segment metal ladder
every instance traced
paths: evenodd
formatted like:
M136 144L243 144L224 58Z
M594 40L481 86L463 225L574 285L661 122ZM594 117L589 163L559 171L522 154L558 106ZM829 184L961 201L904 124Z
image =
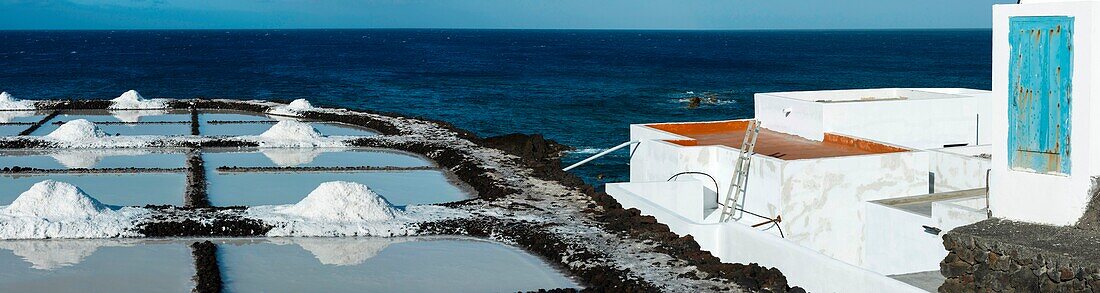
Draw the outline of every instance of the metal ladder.
M720 218L720 222L727 222L732 219L734 214L737 209L737 205L740 200L745 194L749 168L759 132L760 122L754 119L749 121L736 163L734 175L732 179L722 206L722 212Z

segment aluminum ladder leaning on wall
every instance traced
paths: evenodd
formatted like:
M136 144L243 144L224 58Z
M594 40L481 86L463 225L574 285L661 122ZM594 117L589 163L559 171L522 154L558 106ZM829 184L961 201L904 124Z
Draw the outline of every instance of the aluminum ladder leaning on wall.
M759 132L760 122L754 119L749 121L747 127L736 163L734 175L722 206L722 212L720 218L720 222L727 222L733 218L735 211L739 210L738 204L744 204L740 200L744 197L748 176L749 168Z

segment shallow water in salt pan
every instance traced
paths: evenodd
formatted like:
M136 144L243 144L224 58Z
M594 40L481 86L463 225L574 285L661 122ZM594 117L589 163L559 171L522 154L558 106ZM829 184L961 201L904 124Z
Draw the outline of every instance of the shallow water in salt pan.
M360 183L366 185L385 198L392 204L400 206L413 204L441 203L468 199L470 195L454 184L440 171L424 170L425 171L349 172L305 172L233 173L213 172L208 175L209 183L208 187L209 201L215 206L247 206L297 203L322 183L332 181L347 181Z
M194 286L190 279L195 273L190 249L187 242L179 241L158 242L154 241L119 240L21 240L17 241L0 241L0 288L6 292L189 292Z
M175 124L102 124L102 122L190 122L189 114L178 111L150 110L140 110L138 111L81 111L58 115L31 134L37 136L46 135L61 126L56 122L65 122L80 119L84 119L96 123L99 128L110 135L190 135L190 124L185 123Z
M206 166L213 168L224 166L259 167L337 167L370 166L413 167L432 166L432 163L421 157L400 152L375 149L312 148L314 149L266 149L242 151L230 150L204 150L203 157Z
M105 204L123 206L143 206L147 204L167 205L182 205L186 176L182 173L167 173L165 174L85 174L13 175L0 175L0 205L8 205L16 198L36 183L49 179L73 184L92 197Z
M0 136L15 136L22 132L30 127L30 125L0 125Z
M48 114L43 112L31 111L0 111L0 123L18 122L23 123L32 123L37 122L44 118Z
M419 239L415 238L302 238L282 239L274 238L265 241L228 240L219 244L219 257L226 287L231 292L500 292L511 292L552 288L577 288L577 284L536 257L517 248L494 242L462 238Z
M125 168L129 167L144 168L185 168L186 154L166 150L142 149L73 149L71 150L32 151L0 151L0 168L16 166L45 169L98 168Z
M200 126L200 133L205 136L246 136L259 135L268 130L275 124L273 123L249 123L227 124L216 124L202 123ZM328 136L370 136L377 135L377 132L369 129L344 124L329 122L309 122L320 134Z

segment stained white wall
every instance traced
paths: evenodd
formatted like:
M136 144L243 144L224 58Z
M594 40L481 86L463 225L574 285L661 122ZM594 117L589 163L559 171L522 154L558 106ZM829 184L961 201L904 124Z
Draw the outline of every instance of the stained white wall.
M1099 173L1092 166L1100 165L1100 156L1091 155L1099 150L1092 146L1100 146L1100 135L1093 135L1100 125L1100 119L1088 119L1100 113L1100 104L1092 103L1091 85L1100 82L1091 72L1091 68L1100 68L1100 61L1092 56L1098 45L1096 35L1099 3L1093 2L1058 2L1051 3L995 5L993 11L993 72L992 133L993 155L990 194L990 209L995 217L1021 221L1057 225L1070 225L1075 223L1083 213L1089 199L1090 177ZM1010 49L1008 37L1009 19L1013 16L1071 16L1075 18L1073 41L1072 103L1070 145L1071 174L1067 176L1039 174L1010 170L1007 159L1009 67Z
M929 162L929 171L935 173L934 186L934 192L945 192L987 187L986 186L987 171L992 167L992 160L978 157L968 154L964 154L952 153L944 149L928 150Z
M864 264L864 228L866 216L864 206L867 201L927 194L928 155L923 152L902 152L896 153L788 161L783 171L780 212L784 218L783 225L788 240L816 250L824 254L858 266Z

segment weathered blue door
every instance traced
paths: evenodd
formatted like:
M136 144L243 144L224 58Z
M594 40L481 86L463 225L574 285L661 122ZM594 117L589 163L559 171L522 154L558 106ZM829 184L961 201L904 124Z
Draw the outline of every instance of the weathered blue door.
M1012 17L1010 21L1009 38L1011 53L1009 60L1008 157L1010 167L1015 170L1049 174L1070 175L1071 85L1073 53L1073 17L1059 16L1039 16L1035 17Z

